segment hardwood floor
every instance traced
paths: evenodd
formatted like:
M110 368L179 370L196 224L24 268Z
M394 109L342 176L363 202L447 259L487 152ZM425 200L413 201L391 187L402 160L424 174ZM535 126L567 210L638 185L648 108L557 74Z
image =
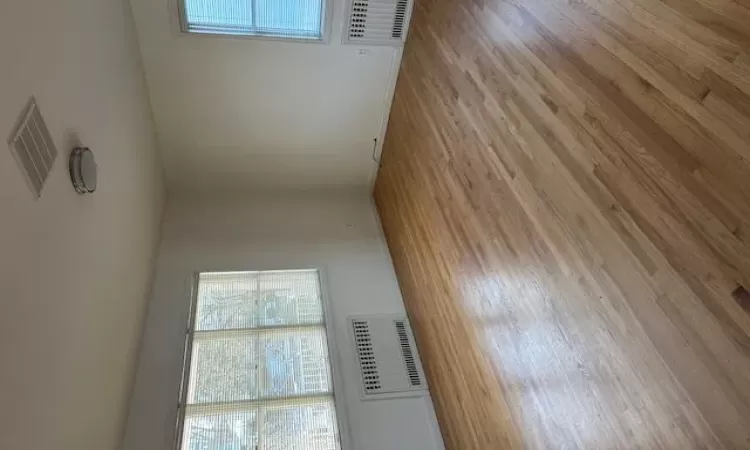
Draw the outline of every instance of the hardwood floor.
M454 449L550 448L750 448L750 293L750 236L750 0L417 0L395 97L375 197L427 373L447 447Z

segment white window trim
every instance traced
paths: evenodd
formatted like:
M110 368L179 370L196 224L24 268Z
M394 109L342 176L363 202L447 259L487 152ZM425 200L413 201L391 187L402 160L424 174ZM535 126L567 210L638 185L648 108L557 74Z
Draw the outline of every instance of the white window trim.
M194 272L191 277L190 306L185 334L185 341L183 349L183 361L174 438L174 450L181 450L186 411L189 383L195 368L191 366L193 335L198 296L198 285L200 273L214 272L251 271L292 270L316 270L318 274L324 318L324 326L327 342L332 381L332 392L338 429L341 450L353 450L348 418L348 413L345 400L344 387L342 379L341 360L336 344L335 323L333 319L327 286L326 270L322 267L305 267L288 267L281 269L271 269L267 268L259 269L207 269Z
M334 11L333 10L334 0L322 0L323 11L321 21L321 39L315 39L296 37L289 37L258 35L244 34L237 34L202 32L192 32L188 30L187 19L184 4L185 0L168 0L170 3L170 8L175 19L173 23L177 26L172 30L179 36L185 37L206 38L247 39L256 40L275 41L297 43L322 44L328 44L330 41Z

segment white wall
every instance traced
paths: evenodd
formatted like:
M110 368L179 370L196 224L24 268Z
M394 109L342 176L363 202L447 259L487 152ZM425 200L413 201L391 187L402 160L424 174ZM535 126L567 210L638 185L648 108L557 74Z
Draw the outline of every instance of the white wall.
M307 43L231 37L199 36L180 33L175 0L131 0L143 56L159 138L170 186L176 189L215 188L225 189L278 186L327 186L366 185L376 166L372 159L373 139L379 137L390 107L390 95L401 56L400 49L382 46L354 46L341 43L346 0L329 0L332 30L328 43Z
M371 202L366 195L327 192L301 194L283 193L239 199L213 198L170 201L166 212L163 238L160 246L155 284L144 336L143 346L124 450L172 450L184 338L190 298L190 276L197 271L224 270L252 270L321 267L325 270L330 304L343 378L343 394L349 425L354 450L429 450L443 448L429 397L365 402L360 401L356 358L345 320L349 315L376 313L403 314L404 308L394 273Z
M161 169L156 157L152 123L131 15L127 3L120 0L3 0L0 5L0 148L0 362L0 448L18 450L61 449L116 449L121 442L153 267L162 202ZM28 98L34 94L60 153L40 199L35 202L5 142ZM75 141L93 148L100 168L100 189L92 196L75 195L67 175L67 156Z

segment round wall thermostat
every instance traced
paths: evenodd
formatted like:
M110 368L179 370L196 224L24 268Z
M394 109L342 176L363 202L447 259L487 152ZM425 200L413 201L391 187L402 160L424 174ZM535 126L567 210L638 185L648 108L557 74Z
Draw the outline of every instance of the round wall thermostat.
M92 193L96 190L97 184L97 168L93 154L89 148L81 147L75 147L70 155L69 162L69 169L71 180L76 191L80 194Z

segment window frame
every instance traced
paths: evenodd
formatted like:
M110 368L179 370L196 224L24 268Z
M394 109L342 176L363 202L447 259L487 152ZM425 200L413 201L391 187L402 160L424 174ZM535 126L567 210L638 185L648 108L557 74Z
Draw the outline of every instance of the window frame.
M330 39L332 25L333 7L333 0L322 0L321 33L321 38L315 39L291 36L276 36L257 34L258 35L235 33L201 32L190 31L187 21L185 2L187 0L170 0L173 4L173 10L177 17L177 22L178 34L183 36L217 38L263 40L297 43L328 44Z
M353 450L348 419L348 413L344 396L340 355L336 345L335 325L333 320L327 286L327 279L324 267L304 267L289 267L281 269L246 269L242 270L232 269L228 270L216 269L201 270L193 272L190 278L190 301L184 340L183 354L177 406L173 445L173 450L181 450L183 438L188 393L191 373L193 369L191 365L198 297L198 289L199 277L201 273L221 272L253 272L276 271L316 270L318 276L323 312L324 324L331 374L332 392L341 450Z

